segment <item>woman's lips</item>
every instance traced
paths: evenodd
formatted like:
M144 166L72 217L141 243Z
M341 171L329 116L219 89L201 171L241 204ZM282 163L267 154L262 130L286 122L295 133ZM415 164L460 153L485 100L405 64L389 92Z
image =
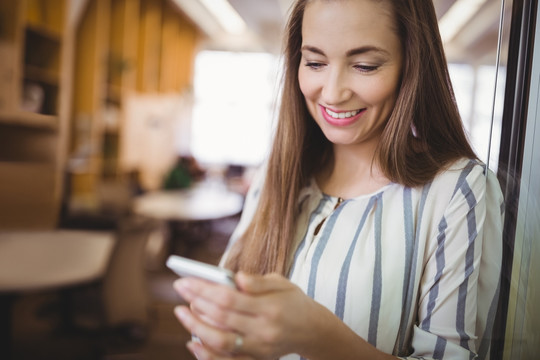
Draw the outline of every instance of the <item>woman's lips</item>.
M339 112L328 109L332 115L327 112L327 108L321 105L319 105L323 118L330 124L334 126L339 126L343 127L351 124L358 120L364 113L366 110L365 108L351 111L343 111ZM337 115L340 117L333 117Z

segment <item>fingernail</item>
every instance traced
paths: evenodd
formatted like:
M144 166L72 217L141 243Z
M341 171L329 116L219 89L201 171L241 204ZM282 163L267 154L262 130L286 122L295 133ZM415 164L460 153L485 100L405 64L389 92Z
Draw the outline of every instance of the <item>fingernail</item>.
M174 311L178 318L184 322L188 320L188 316L187 311L183 306L178 306L174 308Z
M188 289L192 289L194 286L192 279L193 278L187 277L183 278L181 278L180 281L183 287Z
M189 284L188 283L186 287L186 282L182 280L177 280L173 285L176 291L177 291L181 298L187 302L189 302L193 299L194 295L194 294Z
M185 279L178 279L174 281L173 285L175 289L180 290L185 290L190 288L190 286L189 281L188 281Z

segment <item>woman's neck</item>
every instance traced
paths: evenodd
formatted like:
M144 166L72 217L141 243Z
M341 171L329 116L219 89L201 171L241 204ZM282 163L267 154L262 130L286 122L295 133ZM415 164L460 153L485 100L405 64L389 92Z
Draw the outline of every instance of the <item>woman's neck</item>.
M326 194L347 199L363 195L372 193L385 186L391 181L382 173L375 157L376 144L362 144L362 146L357 145L353 146L333 145L333 156L331 160L328 164L316 177L319 188Z

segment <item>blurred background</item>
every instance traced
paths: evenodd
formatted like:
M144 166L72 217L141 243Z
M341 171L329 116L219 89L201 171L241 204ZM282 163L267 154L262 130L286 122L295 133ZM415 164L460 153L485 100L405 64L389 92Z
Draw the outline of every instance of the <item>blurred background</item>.
M213 263L218 261L237 222L252 174L269 152L279 92L282 32L292 0L0 0L0 253L0 301L4 359L189 359L183 344L189 337L173 317L172 308L182 301L172 291L173 274L162 266L167 254L176 253ZM489 0L434 0L458 105L466 130L477 153L494 171L498 170L508 63L513 57L510 44L512 19L521 11L536 14L536 2ZM505 320L500 326L504 335Z

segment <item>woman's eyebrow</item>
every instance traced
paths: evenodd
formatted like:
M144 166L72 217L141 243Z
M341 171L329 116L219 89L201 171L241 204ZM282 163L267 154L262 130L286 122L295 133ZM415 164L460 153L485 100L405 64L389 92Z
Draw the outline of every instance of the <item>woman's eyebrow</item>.
M320 49L316 47L308 45L304 45L301 47L301 51L307 51L324 56L326 56L324 52Z
M352 49L346 52L347 57L349 57L353 56L370 52L382 53L383 54L388 54L388 51L378 47L370 45L366 45L368 46L364 46Z
M370 52L375 52L384 54L388 54L388 51L378 47L370 45L360 47L351 49L346 52L346 57L350 57ZM322 50L314 46L305 45L301 47L301 51L307 51L324 56L327 56Z

